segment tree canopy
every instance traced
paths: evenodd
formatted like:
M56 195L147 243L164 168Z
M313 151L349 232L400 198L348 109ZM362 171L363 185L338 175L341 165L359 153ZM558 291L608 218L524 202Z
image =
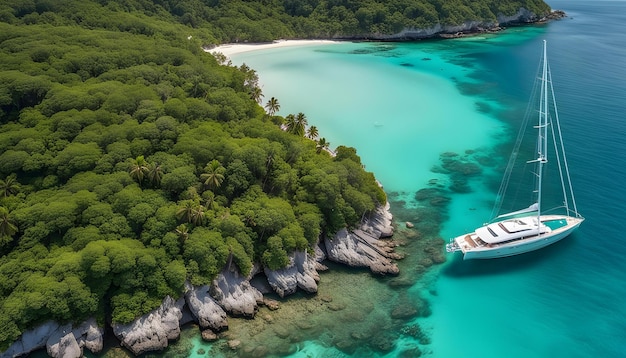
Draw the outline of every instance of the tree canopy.
M268 41L284 38L367 38L372 35L389 35L398 33L405 29L426 28L436 24L447 25L457 25L470 21L494 22L498 15L512 16L523 7L540 16L549 14L550 8L543 0L341 0L234 0L227 1L211 0L186 0L134 1L107 0L79 2L75 0L59 2L43 0L7 0L7 9L0 11L0 20L9 23L44 23L55 26L78 25L86 28L125 32L148 36L175 32L171 28L171 22L184 25L189 29L188 34L206 44L231 42ZM110 69L110 56L93 51L74 58L72 65L82 69L78 76L98 75ZM43 94L40 90L42 78L23 79L14 74L12 79L23 85L11 92L22 91L26 95L18 100L25 102L36 101ZM42 41L40 49L32 53L30 57L39 62L44 62L54 55L54 46ZM17 96L9 94L6 100L17 100ZM149 68L139 69L148 76ZM113 19L106 15L115 12Z
M281 129L282 117L274 115L279 103L274 99L269 117L260 103L258 79L253 69L225 64L202 50L203 45L217 40L213 29L194 27L182 21L191 2L153 4L148 2L80 1L55 2L10 0L10 8L0 8L0 278L0 352L25 330L45 320L78 321L94 315L101 321L126 323L158 306L166 295L180 297L186 279L195 284L207 284L227 265L248 273L255 261L272 268L283 267L291 250L311 250L322 233L330 234L344 227L355 225L362 215L387 199L371 173L365 172L357 156L336 158L328 152L316 150L317 142L304 136L306 117L299 113L296 134Z

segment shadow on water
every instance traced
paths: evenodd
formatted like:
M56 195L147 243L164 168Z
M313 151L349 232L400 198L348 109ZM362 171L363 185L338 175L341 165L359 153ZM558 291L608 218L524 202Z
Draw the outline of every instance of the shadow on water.
M463 256L457 253L441 271L443 275L454 278L503 275L516 271L525 270L542 264L559 256L561 251L569 251L568 248L574 245L574 237L569 237L536 251L514 256L496 259L474 260L463 260Z

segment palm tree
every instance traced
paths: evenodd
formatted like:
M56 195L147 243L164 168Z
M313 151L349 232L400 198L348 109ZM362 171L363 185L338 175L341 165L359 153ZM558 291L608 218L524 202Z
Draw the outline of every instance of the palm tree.
M218 161L214 159L206 165L205 169L205 173L201 174L201 179L204 183L206 185L211 189L219 188L225 177L224 176L225 169Z
M253 100L258 103L261 103L261 100L263 96L261 88L257 86L255 86L250 89L250 95Z
M330 145L330 143L326 141L326 139L322 137L322 138L319 139L316 146L317 153L319 153L323 150L328 150Z
M295 134L300 136L304 136L306 128L308 124L308 122L304 113L301 112L296 115L295 122L295 126L293 132Z
M161 166L159 164L151 163L146 167L148 168L147 177L150 182L152 186L157 187L160 185L162 179L163 173Z
M176 215L177 219L180 221L190 223L194 214L194 212L195 206L193 201L191 200L184 200L184 205L177 210Z
M201 205L199 203L195 203L194 210L193 208L191 219L191 223L196 226L200 226L204 224L206 217L205 208Z
M189 235L189 231L187 225L185 224L181 224L176 227L175 232L179 236L179 240L182 242L186 241Z
M274 116L275 113L280 109L280 105L275 97L271 97L270 99L265 106L265 108L270 116Z
M4 207L0 207L0 238L10 238L18 231L17 226L13 222L10 217L8 209Z
M215 200L215 195L212 191L208 190L202 193L202 198L204 199L204 203L205 207L209 210L215 210L217 207L217 203Z
M307 136L309 139L316 140L319 134L316 126L311 126L307 131Z
M141 184L149 171L148 165L142 154L132 161L130 169L130 176L140 184Z
M183 222L190 223L197 226L203 224L205 220L205 213L204 208L198 201L190 200L185 200L183 206L178 209L176 215L179 220Z
M296 125L296 123L295 116L292 114L288 114L285 118L285 128L284 128L287 132L292 133Z
M300 112L295 116L292 114L287 115L286 120L286 128L287 132L295 134L300 136L304 136L306 127L308 122L304 113Z
M0 180L0 196L5 197L19 193L20 185L17 179L17 174L13 173L9 175L3 180Z

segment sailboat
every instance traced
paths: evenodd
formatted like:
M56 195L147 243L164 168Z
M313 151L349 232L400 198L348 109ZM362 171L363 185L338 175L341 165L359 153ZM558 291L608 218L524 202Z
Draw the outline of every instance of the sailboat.
M486 259L506 257L533 251L550 245L566 237L578 228L584 220L577 209L564 150L555 98L553 91L551 74L547 58L547 45L544 39L541 66L542 75L539 81L539 93L538 123L532 127L537 130L536 157L526 162L535 167L532 172L536 177L533 197L535 201L529 207L497 216L488 223L472 232L461 235L450 240L446 247L447 252L462 251L464 260L473 259ZM542 195L548 187L543 183L548 163L548 143L551 138L554 145L553 153L558 169L563 197L562 206L545 210L542 205ZM522 129L518 138L497 196L502 199L506 192L523 133Z

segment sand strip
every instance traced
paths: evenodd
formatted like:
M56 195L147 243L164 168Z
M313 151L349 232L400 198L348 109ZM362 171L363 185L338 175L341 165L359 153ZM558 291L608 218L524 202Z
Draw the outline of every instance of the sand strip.
M274 48L297 46L303 46L321 44L329 44L340 43L339 41L325 40L280 40L270 43L263 43L241 44L236 43L232 44L226 44L218 46L206 51L211 53L220 52L225 55L229 56L241 53L259 50Z

